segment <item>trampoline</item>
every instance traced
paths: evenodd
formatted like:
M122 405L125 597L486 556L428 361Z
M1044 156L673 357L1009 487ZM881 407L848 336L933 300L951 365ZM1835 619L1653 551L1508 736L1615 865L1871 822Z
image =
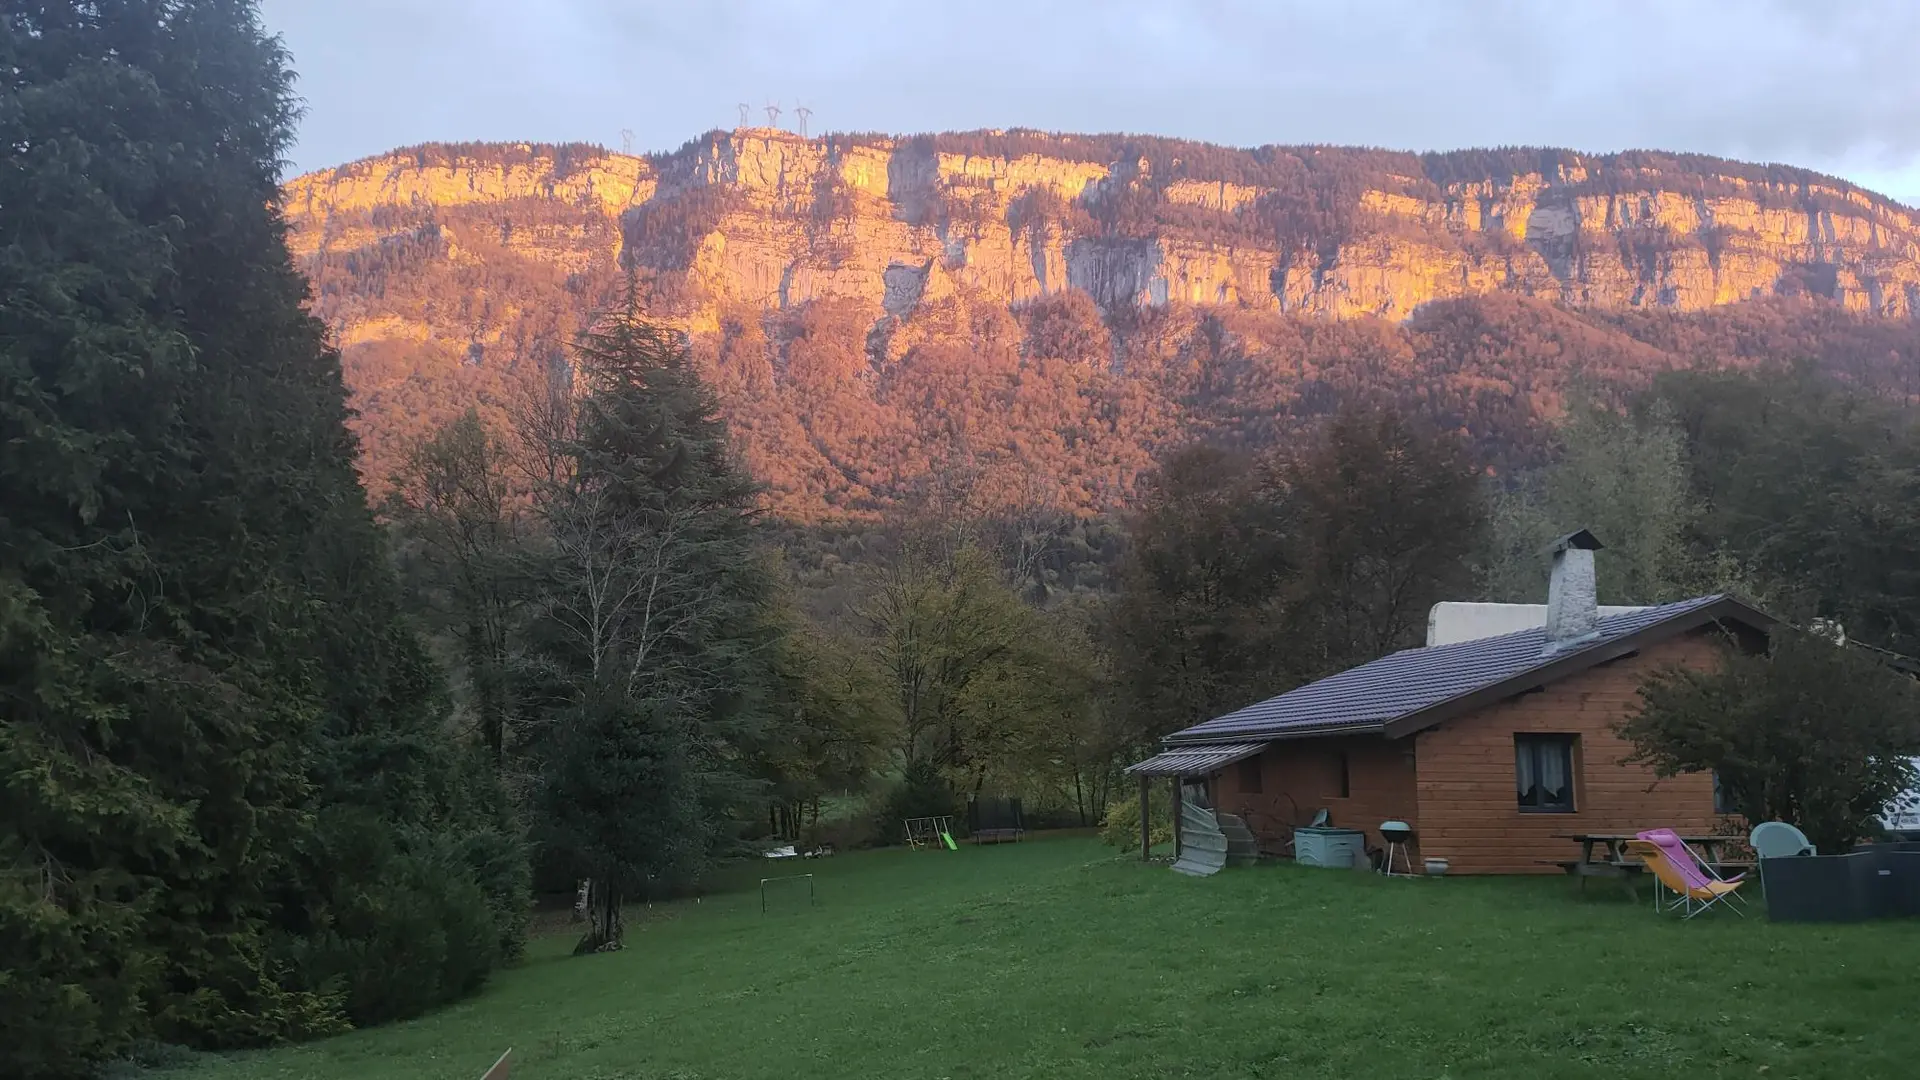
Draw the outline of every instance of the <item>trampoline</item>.
M993 797L969 796L967 814L968 834L975 844L1016 842L1024 838L1025 832L1020 799L1011 797Z

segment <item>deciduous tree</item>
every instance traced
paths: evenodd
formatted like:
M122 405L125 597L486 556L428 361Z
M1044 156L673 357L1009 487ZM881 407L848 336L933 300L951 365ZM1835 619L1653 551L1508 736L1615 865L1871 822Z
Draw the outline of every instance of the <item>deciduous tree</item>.
M1691 489L1686 437L1663 404L1655 400L1633 415L1593 403L1576 404L1555 432L1556 457L1548 464L1524 474L1494 497L1482 574L1486 599L1519 603L1544 603L1549 564L1546 548L1552 539L1576 528L1590 528L1608 547L1597 568L1600 601L1609 604L1657 604L1709 592L1725 574L1716 572L1723 563L1695 547L1700 509Z
M1769 651L1754 654L1729 647L1718 670L1675 669L1655 676L1641 688L1641 705L1620 730L1636 746L1635 759L1652 764L1661 776L1716 770L1726 799L1750 822L1781 820L1798 825L1823 851L1842 852L1860 838L1878 835L1877 814L1916 779L1908 758L1920 752L1920 687L1863 652L1785 628L1776 631Z
M406 561L416 609L434 614L456 639L471 695L475 723L497 769L503 762L513 710L509 697L511 653L516 623L524 598L525 503L510 486L509 454L473 408L462 415L415 446L402 472L394 479L391 512L404 544L416 556Z
M1136 519L1119 595L1104 618L1130 741L1141 750L1166 733L1420 641L1430 606L1465 592L1471 579L1468 558L1478 541L1483 515L1474 469L1457 439L1428 435L1392 413L1355 409L1333 418L1312 446L1296 454L1260 458L1199 446L1169 459Z

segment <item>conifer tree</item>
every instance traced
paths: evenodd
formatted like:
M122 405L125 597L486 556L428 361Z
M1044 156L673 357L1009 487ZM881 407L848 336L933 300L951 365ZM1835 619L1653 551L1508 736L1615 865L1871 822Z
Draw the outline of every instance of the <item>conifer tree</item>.
M690 881L726 835L725 823L754 792L744 753L763 721L771 677L771 589L755 553L757 488L736 463L714 399L678 338L640 317L631 288L625 305L585 336L576 350L582 386L564 444L565 466L539 500L550 547L540 615L532 631L529 708L544 713L540 746L544 815L552 840L592 875L599 890L593 928L582 943L583 951L619 945L619 901L632 887Z
M141 1038L224 1046L295 1037L413 1010L470 988L516 941L525 873L502 805L441 733L439 676L400 618L381 542L355 474L339 360L302 306L306 287L291 265L275 200L293 109L285 57L247 0L21 0L0 12L0 377L0 1076L72 1076ZM435 955L395 956L391 937L427 925L443 945ZM411 927L354 920L369 905L414 916Z

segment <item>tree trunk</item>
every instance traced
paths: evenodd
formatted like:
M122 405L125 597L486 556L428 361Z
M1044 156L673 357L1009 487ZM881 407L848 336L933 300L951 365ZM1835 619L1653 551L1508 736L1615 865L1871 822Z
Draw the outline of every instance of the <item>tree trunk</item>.
M575 903L571 921L577 923L588 921L591 916L593 908L593 890L591 878L581 878L578 883Z
M610 872L602 879L593 908L593 920L587 932L577 944L574 950L575 955L613 951L622 948L623 926L620 910L621 900L617 873Z

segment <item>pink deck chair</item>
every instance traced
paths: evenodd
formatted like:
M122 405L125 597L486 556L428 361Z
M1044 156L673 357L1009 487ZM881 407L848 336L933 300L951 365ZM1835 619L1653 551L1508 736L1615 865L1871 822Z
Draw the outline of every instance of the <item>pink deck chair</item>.
M1655 907L1660 909L1663 888L1673 892L1676 899L1664 905L1666 911L1684 907L1688 919L1718 904L1740 914L1745 902L1736 893L1745 873L1724 879L1671 829L1661 828L1639 832L1636 837L1656 848L1666 867L1655 867Z

